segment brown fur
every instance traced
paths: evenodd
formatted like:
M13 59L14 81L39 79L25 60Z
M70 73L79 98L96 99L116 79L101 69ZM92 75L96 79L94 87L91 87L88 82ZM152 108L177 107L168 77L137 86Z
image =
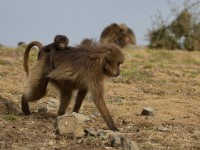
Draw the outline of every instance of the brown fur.
M135 35L134 35L133 31L124 24L119 24L119 25L115 23L114 23L110 25L105 28L102 33L100 38L100 42L103 44L112 43L114 43L123 48L124 47L130 45L135 45L136 43Z
M111 77L119 75L120 71L119 68L120 64L124 62L124 57L122 53L119 48L114 44L109 44L105 45L100 45L76 48L70 48L66 51L56 51L53 60L55 67L56 68L52 70L48 61L49 57L49 53L41 57L37 62L35 67L32 72L28 77L28 81L27 86L23 94L21 103L24 114L29 115L30 113L29 106L28 102L36 101L44 96L46 92L47 85L49 81L56 87L60 90L60 104L58 112L59 115L63 115L70 102L73 91L77 89L79 90L78 94L73 111L78 112L85 97L88 91L91 93L93 101L97 107L108 126L112 130L116 131L117 129L109 112L106 106L104 99L104 81L105 77Z
M28 66L29 54L30 50L33 46L37 46L39 49L40 51L43 47L43 46L40 42L36 41L32 41L34 42L29 43L26 48L25 51L23 60L23 64L25 71L28 77L29 73L29 64Z
M41 58L39 57L47 52L51 53L50 54L50 58L49 60L51 64L51 67L54 68L53 59L55 52L58 51L67 49L69 41L69 39L64 35L56 35L54 38L54 42L50 44L45 46L41 49L39 53L38 58Z
M84 39L83 39L79 45L76 47L83 48L88 48L88 47L92 48L93 47L94 48L98 46L99 46L100 43L94 40L95 39L86 38Z

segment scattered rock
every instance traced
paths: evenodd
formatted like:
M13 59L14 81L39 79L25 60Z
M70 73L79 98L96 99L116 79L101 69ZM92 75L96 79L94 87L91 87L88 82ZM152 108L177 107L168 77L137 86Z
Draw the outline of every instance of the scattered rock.
M92 115L91 113L90 118L96 118L96 117L93 113Z
M94 112L93 115L97 117L101 117L101 114L98 112Z
M20 113L17 108L18 107L16 107L10 102L6 99L0 96L0 114L20 114Z
M90 121L90 118L87 116L79 113L73 112L72 114L75 118L84 122Z
M124 134L119 132L114 132L110 130L105 130L99 129L97 132L100 137L105 137L109 138L107 137L120 136L124 136Z
M46 113L48 111L47 108L43 107L44 108L39 108L38 111L38 113Z
M83 137L85 137L85 135L88 135L85 142L93 143L98 139L96 138L102 139L106 139L107 143L108 141L108 145L111 147L119 148L129 150L139 150L137 143L126 138L124 134L119 132L114 132L110 130L103 130L101 129L97 131L96 130L92 128L88 128L86 122L90 120L90 118L89 117L82 114L76 113L72 113L70 114L66 114L62 116L57 117L57 130L61 136L62 135L66 136L69 138L81 138L81 139L77 141L77 143L81 143L84 141Z
M158 131L163 132L167 132L173 129L172 128L171 126L167 127L161 126L157 128Z
M139 150L137 143L134 141L132 141L126 138L124 134L119 132L114 132L110 130L99 130L97 131L99 136L102 137L111 139L110 140L110 146L113 147L119 148L120 146L122 149L129 150Z
M72 137L78 138L83 137L85 134L84 130L88 127L85 122L81 119L77 118L77 113L75 118L74 114L66 114L58 117L57 118L57 131L62 135L67 135L65 136L70 137L74 138Z
M128 142L129 148L131 150L139 150L139 148L136 142L134 141L130 141L129 139L129 144Z
M115 99L115 102L120 103L126 102L125 101L124 97L119 97Z
M76 142L79 144L81 144L83 141L83 139L80 139Z
M139 150L137 143L134 141L128 140L130 139L125 138L125 136L119 135L118 136L114 135L111 140L111 142L110 146L113 147L121 147L122 149L129 150Z
M86 135L88 135L92 136L97 137L98 134L97 131L96 131L92 128L87 128L83 131L85 131Z
M111 140L111 145L109 146L113 147L117 147L121 146L121 140L119 136L113 136L113 138Z
M154 116L154 110L151 108L146 107L145 109L144 107L141 113L141 115L152 116Z

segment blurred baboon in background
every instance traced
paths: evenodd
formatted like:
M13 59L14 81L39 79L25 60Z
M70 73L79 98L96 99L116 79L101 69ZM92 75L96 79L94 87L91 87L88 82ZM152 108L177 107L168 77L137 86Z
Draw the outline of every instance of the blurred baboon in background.
M19 41L17 45L20 46L25 46L27 44L24 42L20 41L20 43Z
M134 45L136 44L136 40L134 32L128 27L126 26L128 25L122 24L118 24L114 23L110 25L105 28L102 33L100 38L100 42L103 44L111 43L115 43L116 44L122 48L123 48L130 45Z
M86 38L82 40L79 46L90 46L94 44L93 41L95 40L92 39Z
M101 44L93 39L89 38L84 38L86 39L83 39L79 45L76 47L82 48L87 47L85 48L90 47L94 47L100 45L98 44Z

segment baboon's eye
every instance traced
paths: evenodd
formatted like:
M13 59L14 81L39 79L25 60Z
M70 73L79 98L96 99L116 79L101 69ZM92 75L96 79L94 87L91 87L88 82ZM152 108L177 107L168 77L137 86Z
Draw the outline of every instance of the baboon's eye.
M111 65L112 63L112 61L107 61L107 64Z
M117 65L120 66L122 63L119 62Z

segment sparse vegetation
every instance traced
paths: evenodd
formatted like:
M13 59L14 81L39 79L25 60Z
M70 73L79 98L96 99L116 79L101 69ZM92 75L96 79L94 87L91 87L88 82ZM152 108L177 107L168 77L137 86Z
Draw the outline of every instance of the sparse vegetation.
M141 150L154 149L163 150L170 149L189 149L196 150L200 149L199 141L200 137L200 108L199 110L200 103L199 99L200 95L200 51L191 52L176 50L178 51L156 50L139 50L123 49L126 59L122 67L122 72L120 78L114 78L106 83L106 102L111 112L115 117L115 121L121 132L127 133L127 138L137 142ZM83 150L81 149L97 150L104 149L109 146L109 142L104 140L89 137L80 142L80 139L72 139L62 136L57 135L54 128L55 118L57 111L57 107L50 107L49 101L52 97L57 99L58 94L50 86L47 96L40 101L31 104L31 109L35 112L29 116L20 115L14 112L10 114L11 111L2 111L8 107L3 107L0 98L0 111L7 112L6 114L0 114L0 143L8 143L9 149L21 149L23 148L32 150L35 149L72 149ZM8 61L13 65L8 65L0 64L0 96L15 105L20 111L20 105L19 103L24 86L26 76L22 66L23 50L0 48L1 59ZM84 102L80 112L89 116L98 111L88 96ZM101 116L92 118L92 121L87 124L90 126L97 129L107 128ZM152 117L141 116L140 113L144 107L152 107L155 111L155 115ZM32 63L35 62L37 55L36 49L30 57ZM38 108L48 108L48 113L38 113ZM170 130L162 131L156 129L161 126L167 127ZM71 111L73 105L70 105L69 111Z
M16 120L16 117L13 115L5 115L3 118L8 121L12 121Z
M161 49L167 49L172 50L179 49L191 51L198 50L200 50L200 41L199 37L200 33L200 9L199 11L200 2L199 0L193 1L192 2L189 0L185 0L183 4L183 8L180 10L180 7L174 6L176 5L169 0L168 0L170 11L171 9L172 16L174 16L173 21L169 22L170 21L165 21L160 13L157 14L156 17L155 21L153 23L153 27L150 31L149 29L148 37L150 42L149 46L150 48Z

